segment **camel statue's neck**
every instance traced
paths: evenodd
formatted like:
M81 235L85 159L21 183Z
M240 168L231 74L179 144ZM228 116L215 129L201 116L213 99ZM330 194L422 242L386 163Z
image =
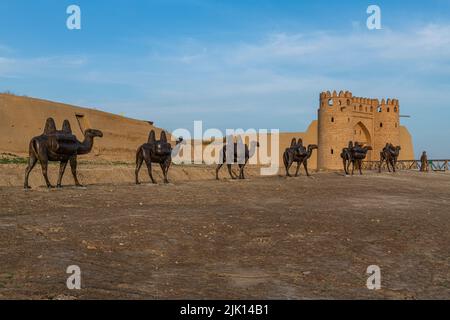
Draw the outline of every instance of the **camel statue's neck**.
M312 147L308 147L307 156L308 159L311 157L314 149Z
M401 150L397 147L391 147L389 151L390 151L390 153L394 156L398 156L400 151Z
M79 142L79 146L77 152L79 155L90 153L93 147L94 143L94 137L91 135L85 135L85 138L83 142Z
M181 150L181 147L187 143L184 141L181 142L177 142L175 147L172 151L172 156L177 156Z

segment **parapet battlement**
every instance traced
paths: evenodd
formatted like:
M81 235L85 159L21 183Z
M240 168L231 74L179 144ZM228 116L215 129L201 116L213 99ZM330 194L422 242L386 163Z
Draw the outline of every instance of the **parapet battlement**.
M362 97L354 97L352 93L348 91L340 91L339 94L334 90L332 94L329 90L320 94L320 106L321 108L338 106L336 107L349 107L353 106L355 111L363 111L358 109L359 108L370 107L370 111L375 112L381 112L385 110L387 111L391 111L390 109L386 109L382 107L392 107L394 112L398 112L399 108L399 100L390 98L386 99L383 98L382 100Z

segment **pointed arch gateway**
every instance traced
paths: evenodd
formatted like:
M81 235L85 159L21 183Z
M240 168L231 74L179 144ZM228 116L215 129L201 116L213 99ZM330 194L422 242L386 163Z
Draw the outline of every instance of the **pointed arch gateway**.
M372 139L369 131L365 125L361 122L358 122L354 127L354 134L353 141L356 141L364 145L368 145L372 146ZM369 151L366 160L368 161L372 161L372 151Z

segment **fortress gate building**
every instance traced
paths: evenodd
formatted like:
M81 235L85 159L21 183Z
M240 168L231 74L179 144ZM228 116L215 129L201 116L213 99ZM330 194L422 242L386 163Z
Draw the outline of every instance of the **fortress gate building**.
M345 92L341 91L338 95L335 90L332 94L329 91L320 93L320 105L318 113L318 169L342 169L342 160L340 156L342 149L347 146L349 141L356 141L373 147L373 151L369 152L366 160L371 161L378 161L380 152L387 143L391 143L395 145L400 145L400 118L399 114L400 110L399 101L395 99L382 100L357 97L353 97L352 92Z

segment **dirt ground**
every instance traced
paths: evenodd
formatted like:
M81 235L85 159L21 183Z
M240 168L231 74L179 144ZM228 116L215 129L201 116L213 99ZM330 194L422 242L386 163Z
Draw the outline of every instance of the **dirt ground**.
M212 174L202 181L179 181L174 178L171 185L133 185L127 182L112 184L88 184L86 188L67 187L61 190L48 190L42 187L25 192L20 186L0 187L0 298L5 299L230 299L363 299L450 299L450 175L443 173L422 174L415 172L401 172L396 174L368 173L364 176L345 177L338 173L314 173L312 178L257 177L253 174L247 181L212 180ZM79 265L82 273L82 290L66 289L66 268L71 265ZM366 269L370 264L381 267L381 291L368 290Z

